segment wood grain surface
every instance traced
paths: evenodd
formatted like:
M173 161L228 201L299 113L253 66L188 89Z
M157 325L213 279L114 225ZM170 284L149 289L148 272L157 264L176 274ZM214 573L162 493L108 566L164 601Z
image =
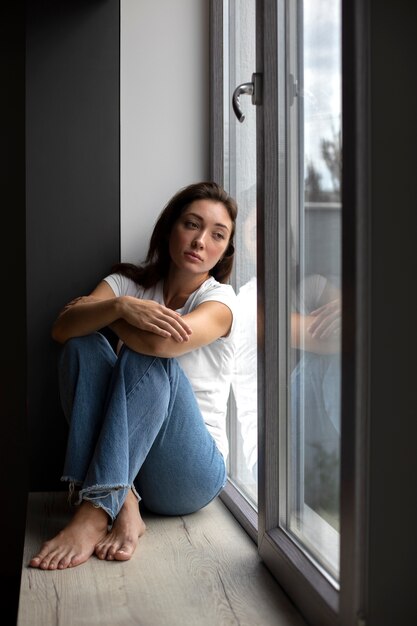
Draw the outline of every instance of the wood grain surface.
M27 563L43 541L56 533L71 516L65 492L52 493L33 493L29 495L28 515L19 607L18 626L74 626L78 625L123 626L224 626L301 626L305 623L259 558L255 545L218 498L196 514L181 517L162 517L144 513L147 529L133 558L127 562L108 562L92 557L85 564L63 571L42 571L27 567Z

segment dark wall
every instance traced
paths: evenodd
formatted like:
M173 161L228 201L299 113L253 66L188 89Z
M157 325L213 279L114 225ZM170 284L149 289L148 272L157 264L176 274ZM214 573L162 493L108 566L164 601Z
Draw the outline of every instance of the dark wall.
M61 477L67 428L59 403L56 369L58 346L50 337L51 325L64 304L74 297L88 293L119 259L120 223L119 200L119 49L120 33L119 0L33 0L27 3L26 90L27 294L27 338L29 458L30 491L48 491L62 488Z
M2 242L0 248L0 264L2 271L2 320L0 374L0 416L2 428L0 460L1 494L0 535L2 539L2 557L0 561L0 586L3 599L0 621L7 625L16 625L16 620L20 583L26 509L28 477L26 418L26 332L25 217L25 18L23 2L10 2L3 6L0 23L0 70L2 93L0 101L1 148L0 187L2 214L1 222Z
M370 119L371 155L371 239L369 247L369 259L371 266L371 376L369 474L370 486L369 513L369 602L367 623L371 626L413 626L417 623L416 567L417 548L416 532L417 524L417 456L416 452L417 430L416 358L417 346L416 320L417 300L416 280L417 260L417 188L416 184L417 96L415 81L417 74L417 6L416 1L382 2L370 0L370 88L371 98Z

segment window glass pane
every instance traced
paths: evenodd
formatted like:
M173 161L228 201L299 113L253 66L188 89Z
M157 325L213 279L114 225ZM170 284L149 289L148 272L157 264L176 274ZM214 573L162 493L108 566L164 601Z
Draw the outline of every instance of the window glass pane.
M243 123L238 122L231 105L232 94L237 85L250 81L255 68L255 0L238 1L230 0L224 2L224 78L224 104L225 136L224 155L224 184L229 193L237 199L239 210L237 225L235 266L232 281L238 296L239 306L236 329L236 355L229 414L229 477L238 489L255 505L257 501L257 368L256 313L257 307L256 286L256 110L248 96L241 96L240 101L246 118Z
M306 551L337 581L339 570L339 516L341 336L341 79L340 0L309 0L304 3L288 0L288 59L289 75L287 129L288 139L288 260L287 267L288 289L288 391L286 436L287 442L286 510L281 522Z

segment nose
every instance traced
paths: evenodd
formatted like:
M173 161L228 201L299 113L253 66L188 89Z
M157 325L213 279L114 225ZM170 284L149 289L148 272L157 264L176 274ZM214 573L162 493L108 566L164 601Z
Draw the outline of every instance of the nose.
M206 235L205 231L200 231L198 232L193 240L193 246L196 248L200 249L204 247L204 244Z

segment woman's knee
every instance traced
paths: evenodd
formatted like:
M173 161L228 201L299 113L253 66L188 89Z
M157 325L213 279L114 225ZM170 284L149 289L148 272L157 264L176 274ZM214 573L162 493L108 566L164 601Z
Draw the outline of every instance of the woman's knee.
M136 352L125 346L123 346L119 353L118 362L118 370L124 370L127 379L137 380L146 375L150 376L154 375L158 379L163 375L164 369L159 358L154 356L146 355Z
M119 355L120 360L132 360L140 362L150 363L158 359L158 357L143 354L135 351L124 344L123 344L120 350Z
M79 337L75 337L68 339L61 349L59 360L59 364L60 368L66 370L75 366L78 368L84 364L90 368L102 361L112 365L117 358L107 339L100 332L96 332L89 335Z
M69 339L63 344L62 349L62 353L66 354L69 353L78 353L83 352L88 349L94 349L96 346L103 345L108 342L102 334L98 332L93 333L88 335L77 337L73 337Z

